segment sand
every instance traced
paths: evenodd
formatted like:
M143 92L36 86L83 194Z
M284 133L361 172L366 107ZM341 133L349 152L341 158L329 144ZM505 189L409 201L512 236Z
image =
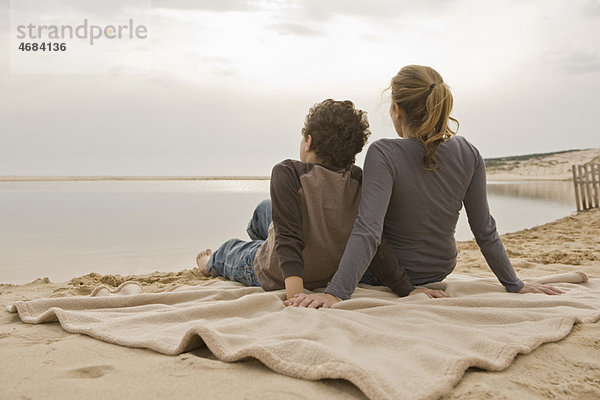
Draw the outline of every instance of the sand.
M253 360L230 364L218 361L205 349L173 357L161 355L148 350L126 348L108 344L85 336L65 333L57 324L29 325L21 323L16 315L1 311L0 355L5 361L0 368L0 399L27 399L50 398L75 399L101 399L114 396L129 398L155 398L159 397L233 399L253 398L278 399L283 395L290 399L360 399L365 397L354 386L344 381L305 381L278 375ZM520 355L507 370L500 372L469 370L459 384L443 399L510 399L519 398L600 399L600 323L576 326L572 334L562 341L543 345L529 355ZM519 276L524 278L571 270L583 270L592 277L600 278L600 209L594 209L538 227L502 236ZM115 286L126 280L136 279L149 293L179 284L196 284L204 280L194 269L173 273L156 273L139 276L125 276L90 274L61 284L39 279L27 285L0 285L0 303L3 307L16 300L61 296L87 295L99 283ZM491 276L475 242L459 242L459 256L457 272L481 276Z
M519 356L507 370L498 373L470 370L450 394L443 399L512 399L516 398L531 399L600 399L600 323L575 325L573 332L565 339L557 343L545 344L531 354ZM535 228L503 235L503 241L518 275L522 278L538 276L568 270L583 270L591 277L600 278L600 208L570 216ZM478 276L491 276L491 272L485 266L485 262L474 241L458 243L459 257L456 271Z

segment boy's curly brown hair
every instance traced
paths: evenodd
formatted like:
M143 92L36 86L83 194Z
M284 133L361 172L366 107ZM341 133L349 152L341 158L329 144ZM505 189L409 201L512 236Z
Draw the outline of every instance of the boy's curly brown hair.
M305 138L309 135L313 136L311 148L324 164L341 169L350 167L355 161L355 157L362 149L371 133L369 129L369 125L365 111L357 110L350 100L338 101L327 99L311 107L306 117L302 133Z

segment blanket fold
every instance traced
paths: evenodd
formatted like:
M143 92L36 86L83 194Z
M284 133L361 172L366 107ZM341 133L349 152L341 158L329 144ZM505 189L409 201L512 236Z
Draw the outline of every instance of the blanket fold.
M260 288L247 288L235 283L214 280L198 286L181 286L163 293L139 293L139 283L128 282L115 289L100 287L88 297L67 297L14 302L8 309L19 314L22 321L29 323L58 322L68 332L85 334L104 341L124 346L146 348L168 355L174 355L205 345L219 360L231 362L250 357L256 358L276 372L303 379L345 379L353 383L371 399L435 399L448 392L460 379L468 367L475 367L495 371L508 367L516 355L528 353L544 343L561 340L570 332L574 323L592 323L600 319L600 279L590 279L581 271L538 278L534 281L551 283L567 292L560 296L507 293L494 279L452 275L446 281L428 286L446 290L452 298L430 299L425 294L399 298L386 289L369 286L360 286L351 299L337 304L333 308L316 310L283 306L284 291L266 292Z

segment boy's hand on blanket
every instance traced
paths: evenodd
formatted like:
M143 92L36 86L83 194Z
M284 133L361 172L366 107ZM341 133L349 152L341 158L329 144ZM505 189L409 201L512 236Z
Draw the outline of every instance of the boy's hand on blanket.
M518 293L542 293L550 295L559 295L564 293L563 291L552 286L538 283L525 283L524 287Z
M408 294L410 295L408 296L417 294L422 293L426 294L428 297L433 298L446 298L450 297L445 291L441 290L437 290L421 287L417 287Z
M326 293L321 293L307 294L301 293L296 295L292 298L283 302L287 306L299 307L314 308L328 308L332 305L336 303L342 301L334 296L330 294Z

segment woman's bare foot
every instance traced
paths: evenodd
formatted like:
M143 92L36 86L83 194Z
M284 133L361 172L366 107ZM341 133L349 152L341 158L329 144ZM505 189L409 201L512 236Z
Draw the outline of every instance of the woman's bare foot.
M206 250L199 253L196 258L196 262L198 266L198 268L201 274L206 277L210 277L211 276L206 267L206 265L209 259L212 252L210 249L206 249Z

